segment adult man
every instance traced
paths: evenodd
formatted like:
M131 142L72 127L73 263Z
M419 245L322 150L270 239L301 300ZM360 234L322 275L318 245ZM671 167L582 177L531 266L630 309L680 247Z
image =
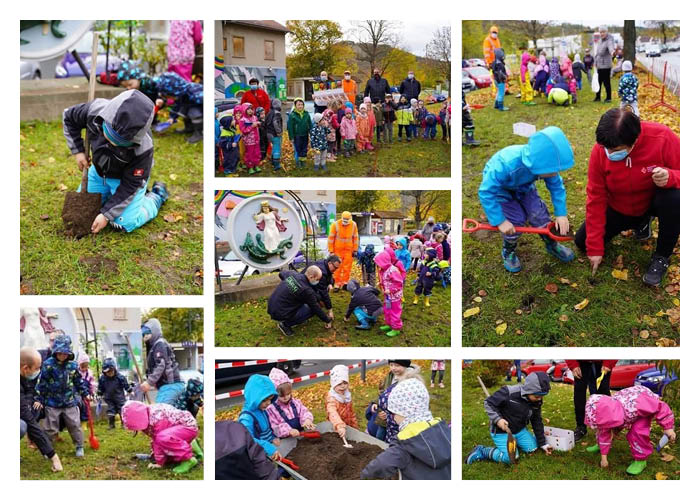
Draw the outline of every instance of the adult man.
M567 367L572 370L574 378L574 406L576 422L576 427L574 431L574 438L577 442L587 434L587 429L584 423L586 399L587 389L590 395L597 394L601 394L610 396L610 380L612 371L618 360L566 360Z
M402 81L400 85L399 92L401 95L405 95L409 102L414 98L418 100L421 90L421 85L419 81L415 79L415 75L413 70L409 70L407 78Z
M495 79L493 77L493 70L492 66L495 60L495 50L501 48L501 43L498 37L499 31L497 26L493 25L489 30L489 32L483 42L483 52L484 60L488 69L491 71L492 77L492 84L491 93L495 97L496 89Z
M326 71L321 71L320 76L316 80L318 84L318 90L322 91L331 89L331 83L328 78L328 75ZM314 113L323 113L327 109L327 105L325 101L321 99L314 99Z
M330 329L332 320L319 305L317 296L313 287L319 284L322 276L321 270L317 266L313 265L307 268L303 274L293 271L283 271L278 274L282 281L273 292L269 298L267 312L273 320L278 321L278 327L286 337L294 335L293 326L303 323L315 315L325 323L325 328Z
M384 100L385 95L391 93L391 91L387 80L381 77L380 71L378 68L374 68L373 73L373 78L368 80L364 92L365 97L369 96L372 102L380 102Z
M261 107L265 110L265 114L269 113L270 107L270 98L264 89L259 84L259 80L254 77L249 80L250 89L244 93L241 99L241 104L250 103L253 107L254 111L257 107Z
M185 388L185 384L180 380L179 365L172 349L168 342L163 337L160 321L155 317L145 322L141 329L147 352L146 380L140 386L144 394L155 388L159 391L156 398L156 403L174 404L180 394Z
M329 293L333 285L333 273L341 266L341 260L339 256L335 255L331 255L325 259L310 264L317 267L321 270L322 276L318 284L313 287L318 299L325 307L328 311L328 315L332 320L334 317L332 307L332 302Z
M328 239L328 249L330 253L338 256L342 261L339 268L335 271L334 276L335 281L334 290L337 291L346 285L350 278L353 258L359 247L359 235L357 225L352 219L352 215L348 211L344 211L340 219L331 225L330 232Z
M347 100L355 105L355 101L358 90L357 84L351 77L351 73L348 69L344 73L344 78L342 82L342 89L346 96Z

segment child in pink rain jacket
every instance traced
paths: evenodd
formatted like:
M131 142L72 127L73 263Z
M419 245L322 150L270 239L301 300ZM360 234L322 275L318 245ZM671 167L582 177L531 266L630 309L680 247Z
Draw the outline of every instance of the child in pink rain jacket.
M356 148L356 142L358 131L356 121L353 115L352 109L348 107L346 109L340 125L340 133L343 140L344 157L350 157Z
M403 287L405 275L405 270L398 269L398 260L396 264L392 263L396 258L392 250L384 250L377 255L374 260L379 270L379 282L384 294L384 304L383 308L385 321L388 324L379 328L385 332L387 336L392 337L399 335L403 325L401 319L402 309Z
M265 409L273 432L277 438L296 437L304 430L314 430L313 416L300 400L292 397L292 382L285 372L277 368L273 368L268 376L277 390L278 397Z
M260 123L255 115L253 107L250 103L244 103L241 107L243 111L243 115L239 123L240 129L242 136L242 141L245 146L244 161L250 175L260 172L259 164L261 160L260 141L259 129Z
M670 441L675 441L676 437L674 430L674 416L669 406L650 390L643 386L634 386L619 391L612 396L598 395L593 395L588 399L585 409L585 424L589 427L597 430L597 444L586 449L588 452L601 452L601 467L608 467L607 458L615 435L623 429L628 429L627 438L634 461L627 469L627 473L634 475L640 474L646 466L646 459L655 451L650 439L650 432L652 420L656 420Z
M132 400L126 402L121 411L121 418L124 425L128 430L141 431L151 438L152 454L156 464L149 464L149 468L160 468L168 462L175 462L179 464L172 470L178 474L187 472L199 462L192 454L196 454L203 463L203 453L196 440L198 433L198 425L196 419L187 411L179 410L168 404L157 403L149 406L141 402Z

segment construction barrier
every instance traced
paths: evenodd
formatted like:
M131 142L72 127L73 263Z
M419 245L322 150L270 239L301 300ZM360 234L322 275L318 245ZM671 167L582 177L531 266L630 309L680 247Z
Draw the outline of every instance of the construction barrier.
M226 363L215 363L215 369L219 369L236 367L253 366L257 365L273 363L277 363L289 361L288 359L279 359L275 360L258 360L238 361Z
M307 380L314 379L330 375L330 370L324 371L291 379L292 383L298 383ZM215 395L215 400L220 400L242 396L244 393L243 389L226 393L223 393ZM357 363L352 365L348 365L349 370L355 369L361 367L363 363ZM367 366L378 363L383 360L378 359L376 360L367 360L366 362ZM259 363L249 362L253 364L264 364L272 361L266 360L259 360L264 362Z

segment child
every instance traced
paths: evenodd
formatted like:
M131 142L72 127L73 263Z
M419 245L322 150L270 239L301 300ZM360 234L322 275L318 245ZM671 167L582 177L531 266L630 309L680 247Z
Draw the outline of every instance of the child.
M451 447L450 430L446 423L439 418L434 418L429 408L430 396L423 383L414 377L398 383L389 396L388 409L399 426L397 440L381 453L364 468L361 474L362 479L381 478L387 479L393 477L400 471L403 479L451 479Z
M396 115L397 104L394 102L392 94L385 94L385 100L382 104L382 110L384 126L383 129L383 137L384 143L393 143L393 125L397 118Z
M374 245L370 243L366 245L365 250L358 252L358 262L361 268L363 285L369 285L374 288L376 281L376 265L374 261L375 254L374 249Z
M538 63L535 69L535 85L534 89L535 93L546 96L546 83L549 77L550 67L546 58L546 55L544 51L541 51L539 56Z
M89 367L89 357L85 352L81 352L78 357L78 365L80 374L88 388L91 399L94 397L97 386L95 379L91 370ZM81 422L87 422L88 420L87 407L82 400L79 404Z
M398 142L401 142L402 138L402 132L405 131L407 142L411 142L411 134L410 129L413 119L413 112L410 104L405 95L401 95L399 102L396 108L396 113L398 128Z
M571 101L572 105L577 103L577 91L578 89L576 80L573 73L569 73L567 79L568 87L568 91L572 99Z
M625 60L622 65L623 74L620 79L618 88L618 92L620 99L620 108L631 107L634 113L639 117L637 90L639 83L637 77L632 72L633 67L631 61Z
M428 114L428 110L425 107L423 100L418 100L416 110L414 114L414 120L415 126L414 133L414 137L418 137L419 134L423 136L424 140L426 137L425 133L426 123L426 119Z
M646 460L654 451L654 446L650 440L650 431L653 419L657 422L672 443L677 439L674 429L674 416L669 406L650 390L643 386L632 386L609 396L596 394L591 396L586 403L585 412L585 424L589 427L597 430L597 444L587 448L587 452L601 452L601 467L608 467L608 455L615 435L623 429L628 429L626 437L634 460L627 469L627 474L638 475L646 468Z
M577 86L577 90L580 90L582 87L582 75L586 70L585 66L581 60L580 54L576 53L574 57L574 62L572 66L572 70Z
M435 140L437 132L437 124L438 120L434 113L425 111L426 113L422 123L424 124L423 139ZM443 130L443 139L445 139L445 133Z
M494 108L503 111L507 111L510 109L504 106L505 89L507 80L507 73L505 63L505 52L500 48L495 49L495 59L492 65L494 81L496 82L497 94L496 99L494 104Z
M71 346L71 338L67 335L58 335L54 341L54 347L50 356L42 365L39 380L36 386L37 401L45 409L45 431L54 442L59 434L61 419L67 428L74 444L76 457L84 457L83 442L84 438L80 422L80 412L78 408L77 398L86 399L90 398L89 388L81 376Z
M267 155L268 147L270 143L268 140L266 131L265 130L265 126L266 114L264 108L258 106L255 110L255 115L260 125L259 126L260 131L259 134L260 142L259 146L261 159L260 160L261 165L265 160Z
M555 78L551 86L548 83L548 92L547 103L565 106L573 104L573 97L569 92L570 86L561 75Z
M412 114L411 119L409 126L409 134L411 138L418 138L418 129L420 125L419 118L419 103L417 99L413 98L410 99L411 113Z
M259 444L273 461L279 460L280 455L277 449L281 441L274 434L266 410L278 397L275 387L270 378L259 374L254 374L248 380L244 388L244 402L243 409L239 416L238 421L245 426L255 442Z
M376 140L378 145L382 143L382 136L384 129L384 114L382 110L382 106L378 100L377 102L371 105L372 112L374 116L375 122Z
M379 328L387 334L387 336L392 337L399 335L403 326L401 320L403 292L403 285L405 274L405 269L403 273L392 263L392 255L390 255L390 251L384 250L375 257L375 263L380 270L379 275L379 281L384 294L384 314L386 325Z
M190 378L187 383L186 389L178 397L174 405L178 410L188 411L195 419L203 405L203 382L195 378Z
M276 389L277 393L277 399L270 404L265 411L269 419L270 425L274 434L277 438L298 437L301 431L315 429L313 422L313 416L300 400L292 397L292 382L284 371L276 368L272 368L269 377Z
M523 385L506 385L487 398L484 403L485 410L490 422L490 431L495 447L475 446L467 456L466 463L470 465L477 461L488 460L510 464L507 445L508 433L512 434L517 443L517 448L526 453L533 453L540 447L547 455L551 455L551 446L546 443L543 420L541 412L543 397L547 395L550 389L549 377L543 372L533 372L526 377ZM527 430L528 423L532 426L534 434Z
M337 118L337 114L334 109L338 105L334 100L328 109L322 113L328 124L329 129L329 133L327 136L328 151L327 160L329 162L335 162L337 153L337 137L339 134L339 130L340 126Z
M351 279L346 286L351 295L351 299L344 317L344 321L348 321L351 315L355 316L359 324L354 327L359 330L369 330L376 322L382 311L382 303L379 297L380 291L372 285L360 287L358 280Z
M219 123L221 127L219 145L221 156L221 163L223 167L224 174L232 174L236 173L238 164L240 159L240 154L239 143L241 136L237 122L233 116L229 115L225 115L220 118Z
M366 106L367 114L369 118L370 126L369 142L371 143L372 138L375 132L377 124L374 114L371 99L370 97L364 97L363 102Z
M352 109L348 107L345 112L340 125L340 130L343 141L344 156L347 158L351 156L355 149L355 144L357 136L357 125L352 113Z
M550 65L549 78L553 80L554 80L559 76L561 76L561 70L558 58L555 56L556 57L552 57Z
M411 255L408 249L408 242L405 237L401 237L396 239L396 248L394 252L396 257L401 263L403 266L404 270L409 270L411 263Z
M281 148L283 128L283 119L281 111L282 107L281 100L274 98L271 103L270 113L265 117L264 128L268 143L272 144L271 155L271 160L273 167L273 171L278 171L281 167Z
M371 144L371 140L373 129L372 125L373 115L368 114L367 105L363 103L359 108L359 112L357 118L357 142L356 146L358 152L362 153L366 151L371 151L374 149Z
M287 128L289 137L294 145L296 164L297 168L304 168L308 150L309 134L312 126L311 119L308 112L304 108L304 101L300 98L294 99L294 108L290 114L288 119Z
M379 415L383 411L378 407L378 403L370 400L365 411L365 417L367 420L367 427L366 432L381 441L386 441L386 421L381 419ZM383 383L379 383L378 389L379 395L385 390Z
M528 63L530 62L531 54L524 48L521 55L520 76L520 80L521 102L525 105L531 106L536 104L533 101L533 90L530 81L530 74L528 68Z
M413 302L414 306L418 304L420 295L424 295L424 307L430 307L430 301L429 299L432 294L432 289L436 280L439 279L440 271L438 263L436 250L431 248L426 251L426 259L422 264L419 275L417 285L415 289L415 296Z
M574 164L573 152L568 140L559 127L550 126L532 135L526 145L509 146L496 153L487 163L483 173L483 178L479 191L479 197L490 224L498 226L503 236L502 256L505 269L513 273L521 271L521 264L515 252L520 234L515 232L514 226L522 226L529 222L532 227L545 227L550 221L550 215L546 206L539 195L534 181L542 178L551 195L556 225L561 234L568 233L569 225L566 206L566 191L560 172L572 168ZM572 250L546 236L541 235L546 251L563 262L571 262L575 256Z
M106 358L103 364L102 373L99 379L98 388L98 395L102 397L107 406L107 413L110 429L115 429L115 415L121 415L122 408L126 402L125 392L132 393L132 388L125 377L118 372L114 358ZM122 427L125 422L122 421Z
M244 162L248 169L250 175L261 172L259 165L261 160L260 139L260 135L259 131L260 123L255 116L252 104L248 103L242 104L243 116L240 121L240 128L242 136L242 141L245 146Z
M480 145L480 141L474 140L474 132L475 128L473 120L470 112L470 108L467 102L463 93L462 100L462 123L465 136L464 140L463 145L470 146L476 146Z
M310 134L311 146L314 151L314 169L316 172L319 168L322 170L326 170L326 165L328 150L328 136L330 133L330 129L327 121L321 113L316 113L313 118L314 124Z
M421 240L415 234L411 240L409 244L408 249L411 258L411 262L410 269L416 271L418 270L418 265L421 260L424 250L424 246Z
M439 113L439 122L441 127L442 135L442 140L447 142L450 137L450 121L451 111L448 106L448 102L446 101L442 103Z
M433 360L431 364L431 382L430 387L434 389L434 385L436 374L439 374L439 388L445 388L443 381L445 372L445 360Z
M125 403L121 411L121 418L125 428L135 431L141 431L151 439L152 454L155 464L149 464L148 468L161 468L170 461L180 464L173 468L173 473L180 474L186 473L204 459L203 452L196 439L198 435L198 425L196 420L189 412L180 410L168 404L158 403L149 406L141 402L132 400Z
M330 384L331 388L326 396L326 412L327 418L333 426L334 431L343 439L346 434L346 427L349 426L358 429L358 423L353 409L351 393L349 389L349 371L347 366L343 365L336 365L331 369L330 376Z
M389 372L383 380L382 385L384 389L380 392L377 405L380 412L376 419L377 425L382 425L386 428L385 441L391 444L397 440L397 436L399 432L399 426L388 410L388 400L391 393L398 383L409 378L418 378L422 383L422 378L420 374L420 366L412 364L410 359L388 359Z

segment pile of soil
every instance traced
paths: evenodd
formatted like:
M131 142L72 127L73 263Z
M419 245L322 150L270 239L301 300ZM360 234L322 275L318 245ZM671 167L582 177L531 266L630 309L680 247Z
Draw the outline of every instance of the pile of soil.
M66 236L73 237L78 239L90 234L93 221L100 212L101 208L101 195L98 193L88 193L68 192L66 195L62 215Z
M299 439L297 445L286 457L296 463L300 468L297 472L309 480L349 480L360 479L361 472L367 464L383 451L380 447L364 442L349 442L354 448L344 448L342 440L334 433L321 434L321 439Z

